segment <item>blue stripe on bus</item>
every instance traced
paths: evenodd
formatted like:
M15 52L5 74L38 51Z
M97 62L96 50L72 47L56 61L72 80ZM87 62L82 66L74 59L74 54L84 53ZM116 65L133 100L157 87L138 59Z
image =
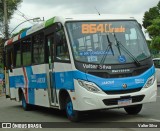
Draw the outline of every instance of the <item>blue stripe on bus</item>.
M56 76L55 77L56 89L63 89L61 88L69 90L74 90L74 79L81 79L86 80L86 74L82 72L78 71L70 71L66 72L56 72L52 74Z
M26 37L27 30L28 30L32 27L30 27L28 28L20 34L20 38L22 39L22 38Z
M24 33L21 33L20 37L21 39L25 37L26 35L26 31L22 32Z
M23 75L19 76L10 76L9 79L10 88L21 87L25 88L24 87L24 82L25 84Z
M125 89L121 86L124 84L127 84L127 89L135 89L141 87L143 87L146 82L147 82L148 78L154 74L155 73L155 69L153 65L152 67L142 74L137 76L128 77L122 78L102 78L98 77L88 74L87 75L87 80L93 82L98 85L101 89L105 91L114 90L123 90Z
M55 73L55 78L56 88L59 89L63 88L66 89L70 90L74 90L73 74L73 71L70 71L66 72L56 72L52 74L54 75Z
M127 89L131 89L142 88L150 76L152 76L155 72L154 66L152 66L152 67L142 74L137 76L128 77L122 78L102 78L88 74L86 74L83 72L79 71L61 72L56 72L55 74L56 88L59 89L63 88L66 89L74 89L74 84L73 79L79 79L89 81L94 83L99 86L102 90L106 91L113 90L123 90L125 89L121 86L124 84L127 84Z
M45 72L44 74L34 74L28 77L28 88L35 88L46 89L47 87L47 80ZM10 85L11 88L20 88L18 87L24 88L25 84L24 80L24 76L23 75L21 76L11 76L9 77Z
M88 81L93 82L97 85L103 90L105 91L114 90L123 90L122 84L127 84L127 89L131 89L136 88L143 87L149 77L153 75L155 73L155 69L153 65L151 68L146 71L142 74L137 76L121 78L102 78L88 74L83 73L85 72L77 71L59 72L52 73L53 77L55 75L53 78L55 82L56 89L62 89L74 90L74 79L79 79ZM29 83L29 88L38 88L42 89L47 88L47 81L46 74L32 74L32 70L30 68L26 68L27 72L27 76L29 76L31 77L28 77ZM13 77L14 76L10 77L10 87L24 87L24 77L22 76L17 76Z
M33 67L30 66L26 67L26 71L28 80L28 99L30 104L35 104L35 90L32 88L30 88L34 85L32 85L32 81L33 77L32 78L33 74L32 68Z

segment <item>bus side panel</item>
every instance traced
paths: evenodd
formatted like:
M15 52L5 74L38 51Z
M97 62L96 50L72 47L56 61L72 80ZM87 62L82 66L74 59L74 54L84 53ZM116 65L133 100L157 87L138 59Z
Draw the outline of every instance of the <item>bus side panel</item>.
M12 82L13 82L11 78L10 80L10 77L14 76L14 73L12 69L12 73L10 70L9 73L9 81L8 85L9 83L10 93L10 99L16 99L16 89Z
M48 88L47 90L41 89L35 89L35 105L43 106L46 107L50 107L49 99L48 92Z
M50 107L48 93L48 88L47 77L46 70L48 65L42 64L41 65L29 66L21 68L14 69L13 72L10 76L10 82L11 94L11 98L16 98L16 100L19 100L18 91L19 88L22 88L26 101L28 104L37 105L48 107Z
M18 92L18 88L10 88L10 90L11 94L10 92L11 96L10 99L13 100L20 101L20 98Z
M23 72L22 68L15 68L17 69L13 69L11 73L9 70L9 81L10 93L11 97L9 98L14 99L16 99L18 102L20 98L19 99L18 90L19 88L23 88L24 87L24 83Z
M47 72L48 72L47 69L48 65L46 64L40 64L42 65L37 65L30 67L26 67L27 72L29 81L29 93L28 91L29 95L29 103L34 105L38 105L48 107L50 107L50 105L48 93L48 89Z
M54 66L55 80L56 90L58 101L59 104L59 91L62 89L67 90L72 100L73 97L75 97L74 87L73 74L74 70L73 72L71 63L60 63L56 62L55 61ZM75 104L76 104L74 100L73 102ZM64 102L66 101L65 99Z
M61 88L66 89L72 89L74 90L73 75L73 73L72 68L70 63L60 63L56 62L54 65L55 81L56 85L56 89L63 89Z

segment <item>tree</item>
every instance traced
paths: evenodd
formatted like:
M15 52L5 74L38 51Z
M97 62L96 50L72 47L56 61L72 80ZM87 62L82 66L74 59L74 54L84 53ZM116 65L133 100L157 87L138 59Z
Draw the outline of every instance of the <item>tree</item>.
M11 19L13 14L15 10L17 10L18 5L24 0L6 0L7 4L7 11L8 15L7 18L8 16L8 21ZM0 24L3 25L3 21L4 11L4 7L3 6L4 0L0 0Z
M151 38L152 39L155 37L160 35L160 16L159 18L153 19L150 26L147 27L147 32L148 30L149 35Z
M147 32L148 32L149 36L151 39L151 41L150 48L156 50L160 50L160 0L157 5L157 6L150 8L148 12L147 10L144 15L143 21L143 25Z
M151 39L152 39L151 44L151 46L155 49L160 50L160 17L157 18L153 20L152 19L152 24L151 25L147 27L147 32L148 32Z
M17 10L17 6L23 1L21 0L5 0L7 1L8 14L8 18L10 21L12 14L13 16L14 11ZM3 4L4 0L0 0L2 2L0 6L0 22L3 22L4 11L3 10Z
M10 21L10 18L11 20L13 14L15 10L17 10L18 5L23 1L21 0L6 0L7 4L6 2L7 6L7 13L8 21ZM2 29L4 24L3 21L4 23L3 17L4 19L4 6L3 8L4 4L4 0L0 0L0 26L1 24L0 28L0 32L2 32ZM3 56L2 55L3 49L4 45L3 47L4 42L3 38L0 38L0 68L4 67L3 66L3 59L2 61Z
M157 5L157 6L150 8L149 11L146 11L143 18L143 27L146 29L148 29L146 28L152 24L152 20L153 20L159 17L160 15L160 0Z
M0 69L3 68L3 48L4 48L3 44L1 44L2 43L4 42L2 38L0 38L0 64Z

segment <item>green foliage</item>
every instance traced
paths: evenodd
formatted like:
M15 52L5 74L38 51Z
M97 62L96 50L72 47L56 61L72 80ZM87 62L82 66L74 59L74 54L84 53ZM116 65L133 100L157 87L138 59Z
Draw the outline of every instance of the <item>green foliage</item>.
M24 0L6 0L7 8L8 17L7 15L8 19L9 22L10 20L11 19L13 14L15 10L17 10L18 5ZM3 17L4 19L3 15L4 17L4 0L0 0L1 1L0 6L0 23L3 23L4 22ZM3 68L3 59L2 61L3 57L2 55L3 49L3 45L4 43L2 42L5 42L0 39L0 68Z
M152 48L151 45L151 41L149 40L147 40L147 44L150 50Z
M3 39L1 37L0 39L0 69L3 68L3 47L4 47L3 43Z
M17 6L23 1L21 0L7 0L8 10L8 18L11 19L11 17L13 14L16 9L17 11Z
M151 39L152 39L150 44L149 46L151 50L156 50L156 51L158 50L159 52L160 48L160 0L157 5L157 6L150 8L148 12L147 10L144 15L143 21L143 25L146 30L147 28L147 31Z
M8 16L8 20L10 20L15 10L17 10L18 5L24 0L7 0ZM4 9L3 10L4 6L3 8L3 1L5 0L1 0L2 2L2 4L0 6L0 22L3 23Z
M160 16L159 10L160 11L158 8L159 7L152 7L154 8L150 8L149 11L146 11L143 18L143 27L146 29L148 29L146 28L152 24L152 20L158 18L156 17Z
M148 32L150 37L152 38L160 35L160 17L158 18L157 18L153 20L152 19L151 25L147 27L147 32Z
M146 29L148 29L146 28L152 24L152 20L156 19L156 18L160 17L160 0L157 5L157 6L150 8L149 11L146 11L143 18L143 27Z
M153 37L152 42L152 47L155 49L160 50L160 36L155 36L157 37Z
M4 69L2 68L4 68L4 64L2 63L0 63L0 68Z

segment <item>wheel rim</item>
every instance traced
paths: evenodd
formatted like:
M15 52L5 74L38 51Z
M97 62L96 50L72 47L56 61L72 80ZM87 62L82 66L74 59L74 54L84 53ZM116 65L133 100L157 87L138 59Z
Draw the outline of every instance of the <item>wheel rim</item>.
M68 102L67 104L67 108L66 106L67 109L66 108L67 112L68 116L74 116L74 112L72 102Z

